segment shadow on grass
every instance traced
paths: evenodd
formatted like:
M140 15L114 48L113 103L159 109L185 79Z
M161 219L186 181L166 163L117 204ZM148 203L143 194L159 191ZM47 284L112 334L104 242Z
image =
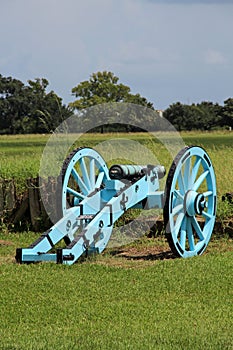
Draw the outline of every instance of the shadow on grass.
M149 260L153 261L160 260L165 260L178 258L171 252L173 251L158 251L154 252L154 248L151 252L147 247L146 251L140 251L140 252L120 250L111 251L110 254L112 256L124 258L127 260L145 260L145 261Z

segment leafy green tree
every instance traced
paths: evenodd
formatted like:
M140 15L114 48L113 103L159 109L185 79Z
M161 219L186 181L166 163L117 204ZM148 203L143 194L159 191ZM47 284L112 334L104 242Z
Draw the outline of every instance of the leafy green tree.
M171 105L164 111L163 115L178 131L185 130L187 126L186 123L185 109L184 105L179 102L178 102Z
M20 81L16 79L9 77L4 77L0 74L0 127L1 133L15 133L15 125L21 117L26 111L27 107L25 101L23 97L25 92L24 84Z
M186 105L178 102L169 106L169 108L164 111L164 117L170 121L178 131L185 130L199 129L200 130L210 130L221 126L222 120L221 113L222 107L217 104L213 104L212 102L205 102L205 101L198 104Z
M196 105L193 106L196 110L198 117L197 124L194 126L198 129L205 130L209 130L220 127L222 122L221 112L222 108L220 105L208 101L204 101Z
M72 94L75 96L76 100L68 105L73 109L79 111L83 111L83 110L97 105L116 102L131 103L139 105L153 109L153 104L139 94L132 94L129 87L119 82L119 78L111 72L104 71L102 72L93 73L88 81L84 81L80 83L72 89ZM106 105L105 110L103 106L101 111L102 115L103 120L104 118L103 114L106 112L106 115L109 114L109 110ZM136 122L137 119L143 118L139 111L135 112L134 118ZM91 111L87 111L89 112L83 113L85 117L90 120L93 116L91 116ZM127 126L127 131L132 130L132 127ZM103 126L101 126L101 130L103 133ZM98 127L95 131L99 131ZM112 111L114 108L112 105ZM119 124L117 128L119 129Z
M233 98L228 98L228 99L224 101L224 104L222 112L222 116L223 120L222 119L222 124L226 126L231 126L229 127L233 128Z
M42 78L43 79L35 79L35 81L30 80L28 81L29 87L28 87L31 98L32 96L33 106L31 102L31 112L29 116L30 123L35 130L40 133L45 133L53 131L61 122L67 118L72 114L71 110L64 105L62 105L62 99L56 95L54 91L46 92L46 87L47 89L49 83L46 79Z
M4 77L0 74L0 133L3 134L32 133L43 133L50 132L56 128L64 119L71 115L71 110L62 104L62 99L52 91L47 94L46 89L49 83L45 78L32 80L28 80L28 85L24 85L21 81L10 77Z

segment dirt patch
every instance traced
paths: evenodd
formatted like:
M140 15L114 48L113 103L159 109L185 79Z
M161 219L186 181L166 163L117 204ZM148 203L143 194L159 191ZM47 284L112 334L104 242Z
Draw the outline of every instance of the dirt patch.
M123 247L113 250L107 251L107 256L101 260L103 264L104 263L112 266L116 266L129 267L150 265L156 261L163 260L177 259L177 255L173 254L165 238L163 237L157 237L155 238L145 238L141 243L130 246ZM233 239L224 237L217 239L213 237L210 242L204 254L211 254L229 252L233 251Z
M221 234L226 234L230 236L228 237L233 237L233 218L229 218L228 220L218 221L215 222L214 230L213 233L217 235L217 236Z
M4 240L0 240L0 246L12 246L15 244L13 242Z
M155 260L174 259L175 255L171 252L171 250L164 249L164 247L159 247L153 246L155 247L144 247L136 248L134 247L130 248L126 248L117 252L112 253L115 257L120 257L131 260Z

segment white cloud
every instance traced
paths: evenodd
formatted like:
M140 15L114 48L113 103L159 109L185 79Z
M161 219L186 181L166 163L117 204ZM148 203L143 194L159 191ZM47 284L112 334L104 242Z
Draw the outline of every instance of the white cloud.
M228 63L226 62L228 61L225 55L221 52L217 50L212 49L208 49L204 54L204 59L205 63L215 65Z

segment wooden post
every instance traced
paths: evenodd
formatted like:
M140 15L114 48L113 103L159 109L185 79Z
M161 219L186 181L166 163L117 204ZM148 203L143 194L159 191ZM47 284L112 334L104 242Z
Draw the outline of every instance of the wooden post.
M40 201L39 192L39 187L38 178L34 178L36 179L29 179L27 180L28 192L29 204L30 216L32 227L35 231L39 231L40 230L41 222L41 213L39 199Z
M2 217L4 209L4 180L2 179L0 179L0 216Z
M15 185L13 180L5 180L4 193L5 201L4 208L9 215L11 215L14 209L15 209L16 201Z

